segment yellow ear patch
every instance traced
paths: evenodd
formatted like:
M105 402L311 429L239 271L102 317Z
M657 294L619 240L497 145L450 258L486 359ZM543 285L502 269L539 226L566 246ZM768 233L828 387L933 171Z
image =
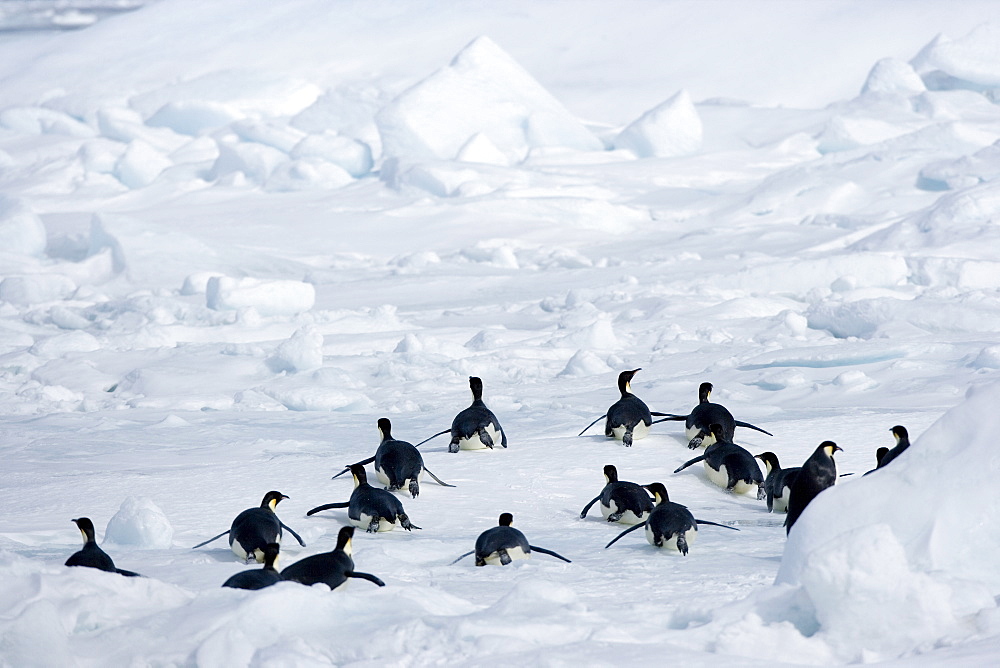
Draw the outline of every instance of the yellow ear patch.
M349 539L344 546L343 551L343 552L349 556L352 556L352 539Z

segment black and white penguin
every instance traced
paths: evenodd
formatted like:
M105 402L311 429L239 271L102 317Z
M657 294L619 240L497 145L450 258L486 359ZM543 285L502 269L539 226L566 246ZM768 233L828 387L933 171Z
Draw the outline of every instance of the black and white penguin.
M111 557L100 548L96 542L95 529L91 520L86 517L71 520L76 524L82 535L84 543L83 548L69 557L65 563L66 566L82 566L119 574L129 577L142 577L137 573L117 568Z
M275 507L281 500L290 498L276 491L269 491L263 498L259 507L247 509L238 514L233 521L230 529L193 547L193 549L203 546L228 534L231 548L236 556L247 563L253 560L264 564L265 557L263 547L270 543L280 543L283 528L293 535L301 546L305 547L305 544L297 533L280 521L275 513Z
M591 507L599 500L602 516L609 522L619 522L623 524L635 524L643 522L654 508L654 503L644 488L636 483L619 480L616 467L609 464L604 467L604 473L606 484L601 493L587 504L581 512L580 517L585 518Z
M803 464L791 487L785 524L787 534L807 506L816 496L827 488L834 485L838 477L836 463L833 456L836 451L843 450L832 441L823 441Z
M646 404L631 392L631 381L634 376L641 368L625 371L619 373L618 382L618 388L621 395L619 400L610 406L606 414L599 417L581 431L578 435L582 436L588 429L602 419L606 417L605 433L606 437L620 439L626 447L630 447L635 439L641 439L648 435L651 426L654 422L651 417L668 415L661 413L651 412Z
M283 580L277 569L280 547L278 543L269 543L262 548L264 556L264 565L262 569L256 569L240 572L230 577L223 583L222 587L252 590L258 590L272 585Z
M688 461L674 471L676 473L699 461L704 461L705 471L710 481L730 492L741 494L747 493L753 486L757 486L757 499L765 498L764 478L755 458L745 449L727 439L723 432L723 427L715 422L710 428L715 440L700 456Z
M298 582L305 585L324 583L334 590L345 585L349 578L365 579L379 586L385 586L384 582L374 575L356 571L352 555L352 541L355 529L352 525L340 528L335 549L329 552L306 557L287 567L281 573L281 579Z
M710 402L710 395L714 386L706 381L699 386L699 404L694 407L688 415L668 415L665 420L672 421L685 420L685 437L689 439L688 448L693 449L709 446L716 441L711 429L711 424L721 424L722 432L728 441L733 441L736 426L753 429L770 436L770 433L754 425L740 421L736 421L728 409L719 404Z
M666 488L662 483L655 482L644 486L654 497L656 505L645 522L635 525L624 531L606 545L605 550L630 532L645 526L645 533L648 543L655 547L675 550L684 556L688 555L690 545L696 539L699 523L737 530L733 527L702 520L696 520L687 507L670 501Z
M367 477L363 465L353 463L349 468L354 478L355 486L349 501L326 504L312 509L307 512L309 516L324 510L338 508L347 508L349 518L352 524L369 532L383 532L392 530L398 524L407 531L421 528L412 524L404 511L402 504L396 496L390 492L371 486L367 481Z
M906 428L900 425L896 425L890 430L896 440L896 445L885 454L878 463L877 468L882 468L886 466L904 452L910 445L909 437Z
M469 407L459 412L454 419L451 428L437 433L420 442L417 447L441 435L451 433L449 452L455 453L461 450L493 450L499 437L501 447L507 448L507 437L497 418L482 401L483 383L479 377L469 377L470 386L473 396L473 402Z
M791 486L801 467L781 468L777 455L771 451L754 456L764 462L766 471L764 485L768 512L787 512L788 500Z
M884 446L880 446L876 451L876 467L870 470L862 475L866 476L873 473L880 468L883 460L888 453L890 448Z
M571 564L570 560L552 551L529 544L523 533L512 527L513 516L509 513L502 513L499 518L499 525L489 529L480 534L475 543L475 549L462 555L451 563L456 563L467 556L474 554L476 566L495 565L506 565L515 560L526 559L530 558L532 552L547 554Z
M439 484L446 487L455 487L442 481L425 467L421 454L411 443L393 438L391 434L391 421L386 418L380 418L377 423L380 439L380 444L374 456L357 463L363 465L374 462L377 479L384 484L389 491L406 491L415 499L419 494L419 482L424 471ZM336 478L350 470L349 466L333 477Z

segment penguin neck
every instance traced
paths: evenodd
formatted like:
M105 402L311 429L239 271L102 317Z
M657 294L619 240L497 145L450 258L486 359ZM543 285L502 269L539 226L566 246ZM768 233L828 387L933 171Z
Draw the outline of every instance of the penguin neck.
M93 529L80 529L84 543L84 547L93 546L97 547L95 535Z
M618 482L618 476L616 472L612 470L605 472L606 484L610 484Z
M631 388L630 384L631 378L619 378L618 386L622 398L626 397L631 396Z
M699 403L708 403L710 400L710 396L713 388L711 384L706 383L699 386Z

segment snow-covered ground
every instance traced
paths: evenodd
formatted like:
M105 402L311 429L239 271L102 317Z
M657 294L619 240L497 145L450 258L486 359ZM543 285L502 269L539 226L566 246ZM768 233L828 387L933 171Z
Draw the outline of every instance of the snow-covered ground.
M994 437L1000 427L1000 26L994 2L435 2L180 0L121 4L81 31L17 30L42 3L0 2L0 235L0 491L0 666L438 664L826 664L885 661L917 665L987 665L1000 656L998 459ZM376 450L378 417L390 417L395 437L415 442L445 428L470 401L469 375L484 378L485 399L508 432L509 450L449 454L444 436L422 447L427 466L455 489L424 481L419 498L400 497L418 531L355 535L354 561L388 586L355 581L344 592L284 583L255 593L220 588L243 568L222 541L191 551L274 488L289 496L277 513L308 545L285 540L282 564L332 549L344 510L304 517L307 508L349 498L351 481L329 476ZM697 466L672 474L691 455L680 422L659 423L630 449L584 427L617 399L617 373L641 366L631 388L657 412L687 413L705 380L736 416L775 435L737 429L736 442L798 466L824 439L836 441L841 472L865 473L897 423L908 427L915 445L883 472L847 477L810 507L786 542L782 521L752 496L726 495ZM578 513L601 489L609 462L629 481L660 482L698 517L741 529L703 527L687 558L656 551L638 531L603 549L622 528ZM501 569L448 564L507 511L532 543L568 556L571 565L541 555ZM92 517L104 550L139 579L61 565L81 544L71 518ZM66 2L60 10L87 13L96 3Z

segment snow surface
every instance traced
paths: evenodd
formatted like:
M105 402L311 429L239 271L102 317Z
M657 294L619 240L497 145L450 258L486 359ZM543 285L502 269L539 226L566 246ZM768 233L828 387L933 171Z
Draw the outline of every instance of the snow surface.
M246 2L0 2L0 447L5 508L0 535L0 666L460 664L791 664L990 665L1000 653L997 415L1000 387L1000 30L993 1L685 2ZM352 484L329 476L376 450L378 417L391 417L396 437L415 442L443 429L469 401L468 376L484 379L485 399L508 433L508 450L448 453L445 437L422 446L426 465L454 489L425 480L419 498L399 497L419 531L355 535L354 561L388 586L355 581L343 592L285 583L257 592L221 589L242 568L223 540L191 551L274 488L288 495L277 513L308 545L283 540L282 565L332 548L346 511L303 515L315 505L348 499ZM617 399L617 372L642 367L631 387L654 411L687 413L703 380L736 416L776 434L737 430L737 443L797 466L825 439L836 441L841 472L867 472L896 423L908 427L914 445L885 471L845 477L805 512L790 536L754 495L726 495L697 468L671 475L690 456L680 423L659 423L630 449L595 432L575 435ZM601 490L609 462L626 481L660 482L697 517L741 529L703 526L688 558L654 549L637 533L603 550L620 528L578 513ZM451 565L505 511L534 544L568 556L571 565L540 555L504 568ZM71 518L91 517L104 550L139 579L62 565L81 543Z

